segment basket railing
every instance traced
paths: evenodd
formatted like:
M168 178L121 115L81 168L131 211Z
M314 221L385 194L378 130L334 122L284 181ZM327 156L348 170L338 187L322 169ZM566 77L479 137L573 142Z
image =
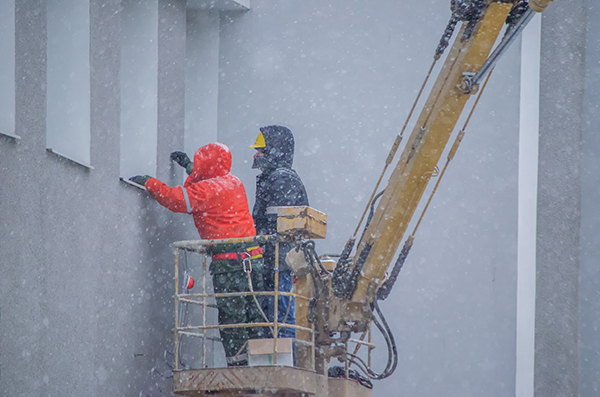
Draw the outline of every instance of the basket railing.
M273 341L273 364L277 365L277 348L278 332L280 328L289 328L299 331L308 336L307 340L296 338L292 338L296 348L303 347L309 350L306 359L295 365L315 371L315 337L314 326L308 323L301 325L280 322L278 314L278 302L280 296L287 296L293 298L296 305L301 302L307 306L311 297L297 293L279 291L279 237L274 235L243 238L179 241L172 244L175 256L174 278L175 282L175 310L174 347L174 371L181 370L181 342L183 336L202 338L202 368L207 368L207 340L220 340L220 338L210 337L206 331L233 328L268 327L272 329ZM207 288L208 256L206 247L222 244L255 243L260 244L267 241L275 241L274 286L274 291L249 291L225 293L219 293L209 292ZM242 297L240 296L254 296L258 301L262 297L273 296L274 302L273 321L227 324L209 324L207 320L207 308L217 308L216 304L208 302L217 298ZM190 293L186 287L186 278L191 272L187 264L187 252L201 255L201 293ZM202 316L200 325L193 325L187 324L194 320L187 316L187 305L197 305L201 307ZM180 260L182 251L186 256L185 268L183 272Z

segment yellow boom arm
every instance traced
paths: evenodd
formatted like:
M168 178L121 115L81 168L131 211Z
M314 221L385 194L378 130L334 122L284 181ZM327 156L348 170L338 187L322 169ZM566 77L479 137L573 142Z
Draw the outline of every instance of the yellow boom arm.
M357 282L357 287L350 301L356 305L363 306L385 279L387 270L413 216L429 181L470 95L460 88L464 73L476 73L486 61L512 7L513 3L500 3L488 1L489 5L467 41L460 41L465 28L464 24L456 40L449 53L436 82L405 148L390 178L384 193L363 238L359 243L353 263L354 267L362 252L369 252Z

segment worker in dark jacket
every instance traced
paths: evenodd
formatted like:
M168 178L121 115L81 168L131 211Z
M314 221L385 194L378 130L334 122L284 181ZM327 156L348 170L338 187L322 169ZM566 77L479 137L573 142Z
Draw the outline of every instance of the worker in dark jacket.
M249 147L256 149L252 169L258 169L262 172L257 176L256 197L252 214L258 234L274 234L277 230L277 221L276 210L272 207L287 206L305 206L309 205L308 197L302 181L296 172L291 168L294 156L294 138L292 132L286 127L275 125L262 127L254 145ZM289 243L280 243L279 252L279 291L290 292L292 285L292 279L291 270L285 261L286 254L294 247ZM274 290L275 245L268 242L263 248L264 252L264 261L265 289ZM280 297L278 304L278 316L279 322L295 323L293 300L288 297ZM274 298L267 299L267 314L271 322L274 317ZM292 328L284 328L277 334L281 337L291 337L295 335Z
M174 212L191 213L201 239L218 239L256 236L255 227L249 211L246 193L243 185L239 179L230 173L232 158L228 147L221 143L214 143L202 147L195 152L193 164L183 153L189 164L185 165L189 175L183 186L170 187L158 180L147 176L136 176L129 179L134 182L145 186L149 193L163 206ZM242 243L210 246L206 250L212 257L210 268L215 293L247 292L250 288L249 281L251 279L254 291L263 291L264 277L262 273L262 249L254 243ZM260 302L251 297L216 298L220 324L248 323L265 321L261 313ZM247 364L247 354L240 352L248 339L263 338L267 336L263 327L221 329L220 333L229 366ZM175 160L182 159L181 152L175 152L170 157Z

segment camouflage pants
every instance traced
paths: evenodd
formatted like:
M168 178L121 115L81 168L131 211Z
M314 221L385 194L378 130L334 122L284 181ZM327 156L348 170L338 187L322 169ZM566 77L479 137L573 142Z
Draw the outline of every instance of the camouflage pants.
M218 316L219 325L261 322L266 321L261 314L256 302L252 296L242 296L238 297L217 298ZM246 292L250 291L248 276L239 260L218 260L211 263L211 273L213 277L214 293L223 293ZM243 328L236 328L220 329L220 335L227 358L228 365L244 364L248 356L243 352L236 356L248 339L265 338L267 330L263 327L247 327ZM260 258L251 260L251 278L254 291L264 291L263 280L263 260ZM259 305L263 305L263 297L256 296Z

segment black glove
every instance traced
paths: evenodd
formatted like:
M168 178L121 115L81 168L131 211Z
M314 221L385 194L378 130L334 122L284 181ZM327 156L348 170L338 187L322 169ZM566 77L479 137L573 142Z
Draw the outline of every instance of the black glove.
M177 164L186 169L186 172L189 176L193 171L193 163L190 159L186 153L179 151L175 151L170 154L170 156L171 160L176 162Z
M183 152L179 151L175 151L170 154L170 159L175 162L179 165L184 168L187 168L188 165L191 161L187 154Z
M148 175L141 176L143 175L138 175L130 178L128 179L131 181L135 183L140 185L145 186L146 182L152 177Z

